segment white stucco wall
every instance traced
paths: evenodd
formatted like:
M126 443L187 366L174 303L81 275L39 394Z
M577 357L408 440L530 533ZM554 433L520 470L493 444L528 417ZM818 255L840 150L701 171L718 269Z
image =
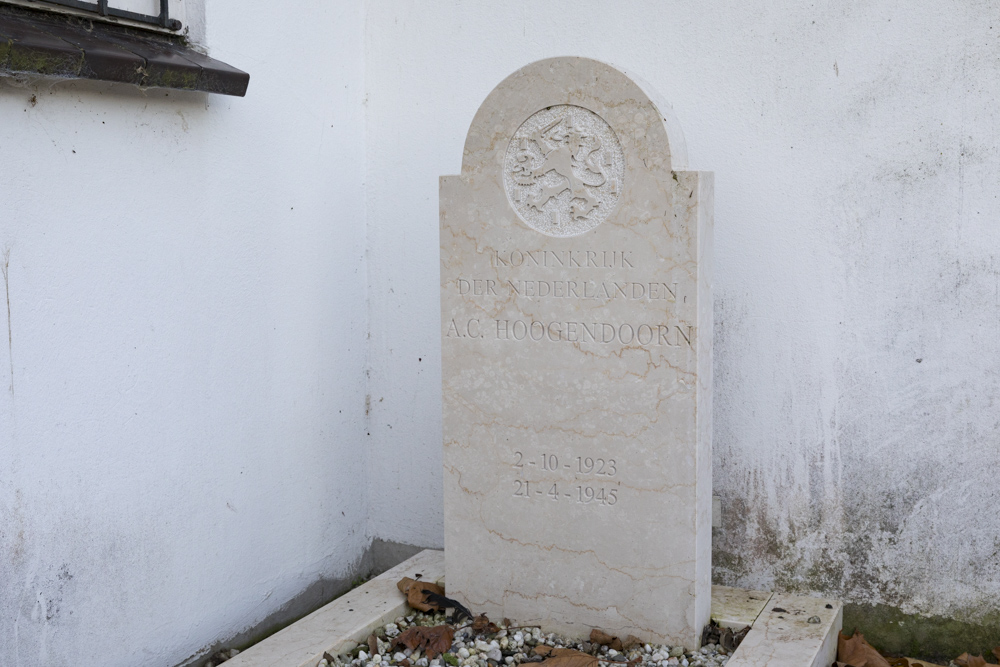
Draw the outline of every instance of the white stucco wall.
M370 3L366 31L369 259L371 306L371 463L378 490L372 499L373 522L381 538L433 546L442 544L437 177L459 172L465 134L479 104L497 83L524 64L546 57L577 54L612 62L643 77L671 102L687 138L690 167L716 172L716 321L714 486L724 503L724 529L715 533L715 579L732 584L829 593L855 602L891 604L910 612L982 619L1000 600L1000 521L995 473L1000 463L1000 165L999 161L1000 9L994 1L822 3L730 1L710 4L654 1L516 3L429 1Z
M724 529L715 533L715 579L733 584L813 591L974 621L997 609L1000 536L995 471L1000 463L1000 203L997 198L1000 10L994 2L748 3L610 2L309 1L259 20L250 13L272 3L207 1L204 41L213 55L252 72L246 100L90 83L0 84L0 253L9 252L10 341L0 352L0 664L171 665L260 623L317 581L349 576L372 537L432 547L442 543L437 178L458 172L466 131L479 104L499 81L531 60L567 54L598 58L633 70L672 103L686 136L690 166L716 172L716 292L715 490L724 500ZM7 310L0 306L0 341L6 340Z
M206 43L212 55L252 73L246 99L86 83L41 83L24 87L0 79L0 251L9 252L10 345L5 291L0 292L0 639L0 664L10 667L49 665L171 666L256 624L318 580L349 576L367 544L364 435L366 296L364 201L363 13L360 3L299 2L296 11L273 11L273 2L208 2Z

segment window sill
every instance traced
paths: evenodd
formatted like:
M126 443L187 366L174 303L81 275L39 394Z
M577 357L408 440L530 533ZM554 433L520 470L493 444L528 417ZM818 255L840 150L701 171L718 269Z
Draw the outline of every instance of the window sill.
M156 87L207 92L245 97L249 81L249 74L193 50L178 39L171 39L133 29L41 12L5 6L0 8L0 74L30 73L73 79L87 79L128 83L143 87Z

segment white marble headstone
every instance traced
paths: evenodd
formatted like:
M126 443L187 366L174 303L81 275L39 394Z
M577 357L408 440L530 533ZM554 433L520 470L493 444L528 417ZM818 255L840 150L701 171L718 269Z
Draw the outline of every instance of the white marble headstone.
M529 64L496 86L479 110L468 133L460 175L442 177L440 187L446 590L475 611L581 637L595 627L614 634L694 647L710 615L712 301L711 297L712 173L684 171L684 145L665 104L656 105L632 78L607 64L580 58L557 58Z

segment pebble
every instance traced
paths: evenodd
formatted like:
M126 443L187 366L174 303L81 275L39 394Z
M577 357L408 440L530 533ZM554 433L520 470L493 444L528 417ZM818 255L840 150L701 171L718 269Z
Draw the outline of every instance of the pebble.
M401 634L401 628L438 625L451 622L441 614L416 613L405 617L399 617L376 632L378 638L378 651L373 653L363 644L355 649L357 658L352 660L351 655L343 655L331 660L323 659L312 667L398 667L399 663L408 659L411 667L453 667L456 663L460 667L537 667L536 663L544 661L542 656L535 654L532 647L542 643L557 648L568 648L596 654L600 659L603 667L628 663L636 667L724 667L729 659L728 653L715 643L690 652L679 646L673 647L646 643L621 651L583 641L570 640L553 633L542 633L539 627L503 629L492 635L475 635L469 626L456 628L452 645L447 653L432 660L418 650L391 651L389 641ZM230 655L235 656L239 651L231 650Z

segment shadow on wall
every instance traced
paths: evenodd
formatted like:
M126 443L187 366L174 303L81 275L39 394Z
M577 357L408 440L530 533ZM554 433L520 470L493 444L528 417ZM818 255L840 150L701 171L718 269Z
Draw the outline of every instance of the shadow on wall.
M263 640L304 617L364 582L390 569L426 548L375 539L352 569L353 575L336 579L323 579L312 584L290 601L256 625L226 640L205 648L176 667L192 667L202 665L219 650L234 648L242 650Z

